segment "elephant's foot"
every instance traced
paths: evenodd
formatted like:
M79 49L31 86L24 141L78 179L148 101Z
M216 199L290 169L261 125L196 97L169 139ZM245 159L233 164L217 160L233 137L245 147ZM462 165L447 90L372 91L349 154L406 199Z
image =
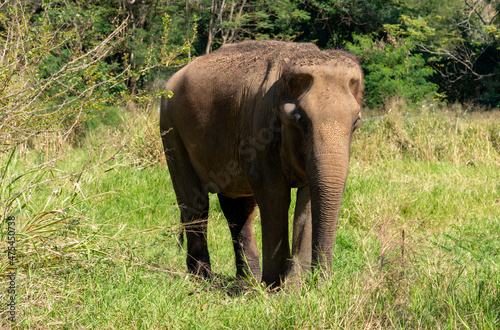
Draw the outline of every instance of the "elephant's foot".
M189 272L195 275L200 276L206 279L211 279L212 275L211 266L209 262L200 261L190 257L188 257L187 260L187 265Z
M252 264L251 262L248 262L248 265L238 265L237 268L236 275L236 279L241 280L247 280L251 282L252 283L258 283L261 281L262 275L259 265Z

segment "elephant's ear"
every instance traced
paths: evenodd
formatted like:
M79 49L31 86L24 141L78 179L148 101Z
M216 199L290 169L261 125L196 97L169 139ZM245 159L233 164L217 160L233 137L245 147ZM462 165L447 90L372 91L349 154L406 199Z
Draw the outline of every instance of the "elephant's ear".
M313 83L313 76L307 73L289 73L285 78L285 89L286 89L285 93L287 101L294 101L298 99L298 98L309 90Z

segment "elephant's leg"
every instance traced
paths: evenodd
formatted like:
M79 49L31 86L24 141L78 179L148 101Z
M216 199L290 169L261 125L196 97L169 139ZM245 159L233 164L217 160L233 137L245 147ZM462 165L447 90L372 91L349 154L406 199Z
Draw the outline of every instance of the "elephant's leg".
M187 240L187 257L186 261L188 269L191 273L208 278L212 277L207 241L207 230L208 208L208 204L205 209L193 211L186 211L191 207L184 203L181 207L181 218L183 227Z
M262 281L269 285L278 285L283 281L288 269L290 258L290 250L288 236L288 212L290 201L290 188L283 184L279 183L275 183L271 185L263 185L254 189L255 195L260 211L261 216L263 268Z
M223 212L228 222L232 237L235 254L237 271L235 276L242 277L251 276L259 280L261 279L261 272L259 262L259 254L255 240L252 225L253 216L256 204L253 197L231 198L219 194L218 197Z
M294 273L299 273L310 270L312 254L312 229L311 206L309 190L309 186L306 186L297 190L297 197L294 215L293 230L292 253L293 263L290 271Z
M166 151L168 166L173 185L177 198L178 205L181 212L181 221L187 240L187 266L189 271L194 274L209 278L211 277L211 268L207 242L207 225L209 204L208 194L202 185L192 165L186 152L181 143L177 143L172 147L168 147L164 137L164 144ZM169 136L169 142L177 142L173 136Z

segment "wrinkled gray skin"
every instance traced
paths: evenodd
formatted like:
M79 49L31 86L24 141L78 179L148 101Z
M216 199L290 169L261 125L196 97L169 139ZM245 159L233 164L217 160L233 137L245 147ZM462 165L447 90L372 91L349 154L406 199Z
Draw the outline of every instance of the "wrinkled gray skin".
M352 135L359 122L363 84L362 70L353 55L340 51L321 52L315 45L269 41L250 41L225 46L213 53L198 58L176 73L167 83L166 90L173 90L173 98L162 98L160 126L167 162L180 209L188 244L187 267L193 273L210 277L211 271L206 234L208 211L208 193L217 193L221 207L230 227L236 256L237 276L251 275L269 284L278 285L289 272L297 273L318 265L326 269L331 266L335 231L348 171L349 153ZM263 271L259 270L259 255L251 225L256 204L261 213ZM292 187L298 188L293 227L292 251L290 251L288 236L288 212Z

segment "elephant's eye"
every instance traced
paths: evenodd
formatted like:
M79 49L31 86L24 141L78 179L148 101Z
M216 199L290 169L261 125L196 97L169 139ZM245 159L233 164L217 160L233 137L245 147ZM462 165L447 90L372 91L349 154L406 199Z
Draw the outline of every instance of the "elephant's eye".
M308 121L306 120L306 116L298 111L296 111L292 116L293 121L297 124L304 133L306 133L308 129Z

